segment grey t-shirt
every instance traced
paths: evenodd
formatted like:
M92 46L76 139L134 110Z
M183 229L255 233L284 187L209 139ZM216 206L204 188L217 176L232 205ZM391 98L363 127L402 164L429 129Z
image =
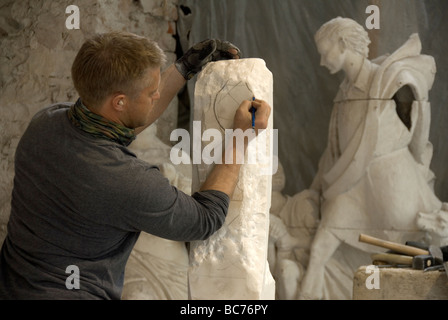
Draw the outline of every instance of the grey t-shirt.
M67 116L68 104L58 104L40 111L33 117L16 150L14 183L8 232L0 254L0 299L120 299L122 290L125 264L141 230L170 240L187 241L206 239L221 227L225 219L230 199L226 194L216 191L205 191L189 196L169 184L158 168L138 159L128 148L108 140L93 137L72 125ZM79 270L79 288L68 289L65 282L75 284L73 266Z

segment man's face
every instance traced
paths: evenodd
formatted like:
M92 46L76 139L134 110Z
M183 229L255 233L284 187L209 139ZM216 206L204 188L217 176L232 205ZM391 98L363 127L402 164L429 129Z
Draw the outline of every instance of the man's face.
M346 51L339 40L327 39L323 38L317 42L317 47L318 51L321 56L321 61L320 65L325 67L329 70L332 75L342 70L345 62L345 53Z
M129 122L130 123L126 125L131 128L135 128L147 125L155 121L157 119L153 119L153 111L155 102L160 99L159 87L160 83L160 68L156 68L148 70L144 80L148 83L138 95L135 99L131 99L129 106L127 109L127 117Z

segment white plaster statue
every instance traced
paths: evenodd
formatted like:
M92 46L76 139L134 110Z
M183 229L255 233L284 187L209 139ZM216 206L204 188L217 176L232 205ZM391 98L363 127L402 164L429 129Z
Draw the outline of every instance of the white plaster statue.
M436 246L448 246L448 203L442 203L442 209L435 212L427 213L423 212L419 212L418 216L417 223L420 229L426 231L425 238L426 238L426 242Z
M276 283L276 299L283 300L293 300L297 299L300 286L309 263L310 247L319 223L319 195L315 190L307 189L292 196L286 195L282 193L285 183L285 177L281 163L279 163L278 172L273 176L269 244L269 264ZM353 275L352 270L356 270L363 262L370 261L370 256L359 250L353 249L343 243L325 265L324 286L325 297L332 299L350 299L352 294L352 283Z
M322 63L333 74L343 70L345 77L336 96L329 126L328 145L320 160L317 174L310 189L320 195L316 205L319 209L320 222L310 249L310 260L299 291L299 299L333 299L328 290L328 273L337 269L328 270L328 265L336 256L343 246L351 252L368 252L376 249L358 241L359 234L364 233L384 239L402 243L408 240L419 240L423 234L417 225L417 214L422 213L431 213L440 211L442 204L432 191L434 176L429 167L432 155L432 145L428 140L430 124L430 105L428 101L428 93L432 86L436 70L434 58L421 54L421 44L417 34L412 35L406 43L392 54L373 61L368 60L368 46L370 41L364 29L353 20L339 17L324 24L314 36ZM350 252L344 251L340 258L348 261ZM347 269L348 274L355 271Z
M296 299L298 286L302 279L308 262L309 254L309 247L319 220L314 216L318 209L307 205L302 193L291 197L282 193L285 186L285 175L282 164L279 163L278 169L272 180L272 192L270 213L270 225L268 253L268 259L271 272L276 282L276 299L283 300L291 300ZM286 226L282 218L284 218L289 227ZM294 237L291 233L295 233Z
M212 299L234 300L275 299L275 284L270 273L267 258L269 223L269 211L271 196L272 164L269 158L251 163L248 155L255 154L264 158L269 157L269 153L262 153L271 149L269 137L262 140L260 134L250 142L240 172L237 186L231 198L225 224L206 241L191 242L190 253L189 284L190 298L194 300ZM273 107L273 74L267 69L264 61L260 59L238 59L208 63L199 75L196 83L194 105L194 120L201 123L201 137L204 137L206 132L213 133L213 137L203 138L201 149L195 153L204 156L210 153L211 145L221 150L226 129L232 129L234 113L244 100L250 100L254 97L265 101ZM193 183L192 192L197 190L213 167L213 163L209 164L202 159L201 163L193 165ZM269 136L273 123L271 115L268 127L263 133ZM221 160L219 155L215 160Z

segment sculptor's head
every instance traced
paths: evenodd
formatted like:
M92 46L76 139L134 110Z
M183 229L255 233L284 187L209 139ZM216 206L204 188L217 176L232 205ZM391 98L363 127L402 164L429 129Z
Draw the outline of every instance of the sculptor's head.
M319 52L322 58L321 60L321 64L329 69L331 73L335 73L341 70L343 64L345 59L345 54L347 50L349 50L365 58L368 58L370 40L367 33L364 28L352 19L337 17L324 24L317 32L315 35L315 41Z
M80 96L84 105L111 121L121 124L129 128L134 128L146 126L156 120L152 111L156 101L160 99L159 87L160 83L160 71L166 60L165 52L155 42L141 36L126 32L111 32L96 35L85 41L74 60L72 67L72 77L74 85Z
M83 100L83 102L93 106L101 105L107 96L116 92L124 92L133 97L137 95L143 88L145 81L147 70L159 69L165 62L166 58L165 54L155 42L148 39L131 33L123 32L110 32L108 33L98 34L86 40L80 49L72 65L72 78L76 89Z

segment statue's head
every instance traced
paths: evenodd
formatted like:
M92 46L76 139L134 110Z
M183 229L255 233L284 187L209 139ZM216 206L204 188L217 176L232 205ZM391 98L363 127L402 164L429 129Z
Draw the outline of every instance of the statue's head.
M352 19L337 17L324 24L317 32L315 35L315 41L322 58L321 64L325 66L333 73L338 72L341 68L341 64L344 58L345 51L349 50L366 58L368 57L370 40L367 33L362 26Z

